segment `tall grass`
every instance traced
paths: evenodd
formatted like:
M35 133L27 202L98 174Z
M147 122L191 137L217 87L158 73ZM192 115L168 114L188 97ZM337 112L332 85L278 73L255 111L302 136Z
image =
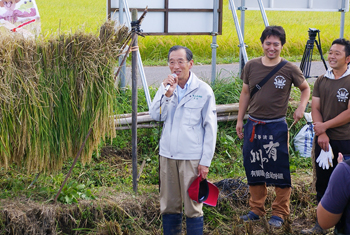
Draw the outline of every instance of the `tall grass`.
M278 11L266 11L270 25L280 25L284 27L287 37L287 41L282 52L282 56L292 60L300 60L302 56L308 37L308 28L315 28L320 30L322 49L324 53L328 50L330 45L333 40L339 37L340 33L340 12L312 12ZM211 50L212 36L148 36L139 40L141 56L151 64L165 63L167 52L171 46L178 44L184 45L188 47L193 51L196 62L205 63L211 62ZM219 46L217 50L218 63L230 63L239 61L239 43L231 11L228 8L228 0L224 0L223 27L223 33L216 38ZM264 28L265 28L260 11L247 10L245 17L245 40L248 57L253 58L262 55L261 43L259 39ZM345 38L350 38L350 25L345 23ZM314 52L314 58L319 58L316 46ZM237 11L238 16L240 20L240 12ZM349 13L346 13L347 20Z
M36 1L41 19L42 32L46 35L52 32L56 33L58 31L65 32L69 31L74 32L78 29L82 28L87 32L98 34L100 26L105 22L106 18L106 0L98 0L94 1L80 0L73 1L69 0L62 0L54 2L43 0L36 0Z
M21 36L5 35L0 36L0 90L2 95L0 99L0 167L8 167L12 162L24 167L29 171L34 172L59 170L65 160L76 155L90 128L93 128L93 132L86 144L81 157L83 163L90 161L93 152L99 143L106 135L115 136L113 121L113 116L115 108L115 89L113 75L113 69L122 44L128 32L125 27L115 32L113 23L107 22L101 28L99 37L80 31L73 34L61 34L53 35L48 39L26 40Z
M308 37L308 28L318 28L321 32L322 49L325 53L328 49L331 42L340 35L340 12L307 12L285 11L266 11L270 25L280 25L285 28L287 35L287 42L281 55L291 60L300 60ZM43 34L48 34L59 30L63 32L75 30L81 28L88 32L98 33L98 26L106 19L106 0L98 0L92 1L82 0L76 1L62 0L53 4L51 2L42 0L36 0L41 17L42 27ZM140 52L145 65L166 65L166 55L170 47L177 44L184 45L192 49L194 53L196 62L205 63L211 63L211 49L210 45L212 41L212 36L148 36L139 40ZM228 0L224 0L223 13L223 34L218 36L218 43L219 47L217 51L218 63L230 63L238 61L239 53L238 40L231 11L228 6ZM247 10L245 20L245 40L247 47L248 58L252 58L260 56L262 52L259 38L264 26L260 11ZM345 38L350 38L350 24L345 24ZM318 52L314 52L314 58L319 59ZM345 23L348 18L349 13L346 13ZM240 20L240 11L237 11L238 16Z

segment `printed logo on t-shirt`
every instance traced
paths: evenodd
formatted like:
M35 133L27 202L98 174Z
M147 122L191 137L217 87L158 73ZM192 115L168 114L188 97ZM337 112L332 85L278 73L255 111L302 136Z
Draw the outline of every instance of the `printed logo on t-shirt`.
M340 88L337 92L338 103L339 102L346 102L348 99L349 91L348 93L347 89L343 88Z
M276 88L281 89L283 89L286 84L284 83L286 83L286 79L282 76L276 76L274 80L275 81L274 83Z

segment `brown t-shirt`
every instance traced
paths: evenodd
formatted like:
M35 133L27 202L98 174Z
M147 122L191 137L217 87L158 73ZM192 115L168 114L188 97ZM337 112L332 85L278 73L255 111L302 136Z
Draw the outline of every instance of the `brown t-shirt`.
M313 97L320 97L320 111L324 122L332 119L348 108L349 97L350 85L350 75L349 75L340 79L330 79L321 75L316 81L314 85L313 93ZM335 140L350 140L350 123L345 124L345 125L334 128L328 129L326 133L330 139Z
M305 79L300 69L295 65L289 62L286 63L280 70L276 72L250 100L248 113L252 116L259 119L274 119L284 117L287 111L289 98L292 84L298 88L305 80ZM248 85L250 92L254 89L255 85L264 79L268 73L272 71L277 66L266 66L262 64L262 56L251 60L245 65L241 75L243 82Z

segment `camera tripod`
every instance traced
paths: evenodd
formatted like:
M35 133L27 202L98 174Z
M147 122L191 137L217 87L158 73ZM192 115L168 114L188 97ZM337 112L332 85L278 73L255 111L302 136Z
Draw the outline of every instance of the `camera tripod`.
M314 45L315 42L321 57L321 59L323 62L326 70L328 69L325 60L323 56L321 45L319 30L314 28L309 28L309 39L306 44L304 52L300 66L301 71L302 71L305 78L310 78L310 72L311 66L312 56ZM316 37L318 33L318 42L316 38Z

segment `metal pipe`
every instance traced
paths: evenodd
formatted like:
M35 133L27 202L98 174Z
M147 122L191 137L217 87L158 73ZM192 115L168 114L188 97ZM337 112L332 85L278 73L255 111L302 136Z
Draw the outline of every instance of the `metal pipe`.
M344 34L345 18L345 9L346 11L345 6L346 8L345 4L345 0L343 0L342 3L342 8L340 9L341 13L341 17L340 32L340 38L344 38Z
M241 0L241 7L239 9L241 12L241 31L243 40L244 42L244 38L245 20L245 11L246 9L245 4L245 0ZM241 70L242 71L245 64L246 63L242 57L242 53L243 47L245 50L245 45L242 46L244 47L240 46L239 67L241 69L239 70L239 74L241 74Z
M123 0L125 10L126 18L126 24L129 29L130 31L131 29L131 17L130 10L128 4L129 3L125 0Z
M313 0L308 0L308 8L311 9L313 8Z
M149 91L147 83L146 76L144 70L141 56L139 50L137 50L138 57L137 62L138 60L138 65L139 75L140 75L143 86L144 91L148 107L149 109L151 105L151 100ZM124 2L126 17L127 24L130 30L131 27L131 17L128 4L126 0L123 0Z
M234 21L237 34L240 43L239 47L243 48L242 51L243 58L245 63L248 61L248 57L247 55L244 41L240 27L237 14L236 12L236 8L233 0L229 0L230 6Z
M111 13L110 10L111 4L110 0L106 0L106 7L107 5L106 10L106 17L107 15L106 19L108 20L109 17Z
M262 0L258 0L259 6L262 16L265 26L265 27L269 26L268 18L267 17L264 6Z
M127 64L123 63L124 59L125 58L123 57L127 55L122 55L119 58L119 65L121 68L121 69L119 77L120 81L120 87L124 93L125 90L126 82L125 83L126 65ZM122 25L123 25L124 21L124 0L119 0L119 24Z
M150 109L151 103L151 99L149 91L148 86L144 69L141 57L139 50L137 50L137 55L138 67L139 73L141 77L141 79L143 86L144 91L146 100L147 101L148 109Z
M137 192L137 92L138 94L137 85L137 72L136 74L137 66L137 62L138 64L137 58L138 54L136 50L133 50L132 53L132 161L133 183L133 189L136 194ZM137 38L138 36L136 31L134 31L133 34L133 42L132 46L133 48L137 48L138 43ZM133 21L137 21L137 10L133 8L132 13L132 19Z
M211 81L212 85L215 81L216 77L216 61L217 47L218 47L217 43L218 25L218 0L214 0L213 3L213 23L212 42L211 46L212 50L212 68Z

